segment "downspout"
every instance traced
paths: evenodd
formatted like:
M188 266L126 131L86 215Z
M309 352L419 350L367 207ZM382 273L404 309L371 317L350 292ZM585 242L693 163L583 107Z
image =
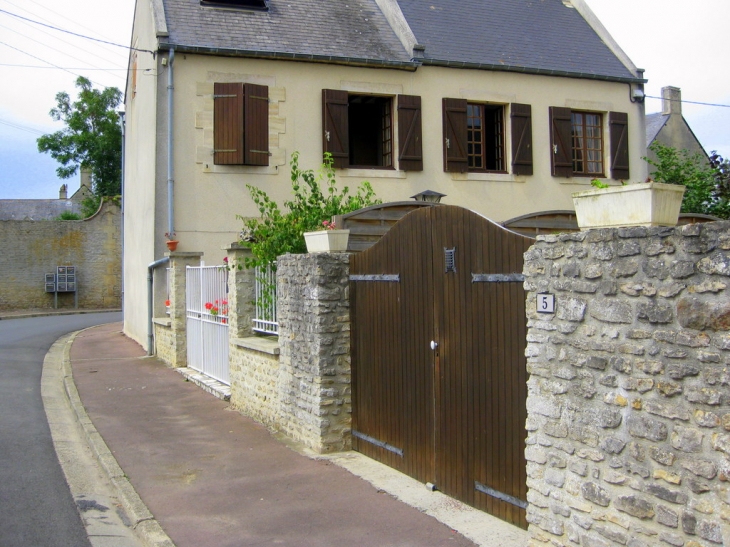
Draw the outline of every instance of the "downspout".
M124 190L125 182L125 153L126 145L125 141L126 135L126 124L125 111L119 111L122 141L121 152L121 234L120 238L121 242L121 262L122 266L121 273L121 295L122 311L124 311L124 258L125 254L124 239L124 208L125 194Z
M175 51L172 47L169 52L168 69L168 84L167 88L168 92L168 143L167 152L168 158L167 173L168 177L167 181L168 191L168 233L173 235L174 231L174 161L173 114L173 94L174 90L173 83L173 68Z
M149 356L153 355L154 351L153 319L153 293L154 269L169 262L169 257L165 257L149 264L148 269L148 340L147 355Z

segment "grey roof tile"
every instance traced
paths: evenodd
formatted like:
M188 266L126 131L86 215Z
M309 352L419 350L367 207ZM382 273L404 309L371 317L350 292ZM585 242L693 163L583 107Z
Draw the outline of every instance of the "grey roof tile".
M166 43L179 46L289 54L402 62L410 62L410 57L373 0L271 0L269 12L217 8L200 5L200 0L163 0L169 33Z
M574 8L568 7L559 0L401 0L399 4L419 43L426 46L425 57L432 60L481 64L616 78L635 78Z
M659 132L664 126L669 119L669 115L665 115L661 113L653 113L645 116L646 138L646 146L648 147L655 139Z

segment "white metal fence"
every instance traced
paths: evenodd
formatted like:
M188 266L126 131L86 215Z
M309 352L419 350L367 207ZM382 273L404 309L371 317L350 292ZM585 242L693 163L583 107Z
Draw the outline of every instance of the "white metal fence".
M226 384L230 385L229 366L227 278L228 270L223 266L208 266L192 267L188 266L186 273L186 298L187 352L188 366Z
M255 276L255 301L256 307L253 322L253 330L261 333L278 335L279 331L279 326L277 320L276 297L276 277L273 265L265 267L256 267L254 272Z

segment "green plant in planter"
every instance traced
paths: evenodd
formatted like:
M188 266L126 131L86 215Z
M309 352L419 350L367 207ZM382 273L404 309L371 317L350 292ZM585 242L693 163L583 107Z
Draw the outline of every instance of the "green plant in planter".
M285 211L281 210L276 202L271 199L265 191L250 185L246 185L261 215L259 218L236 217L243 221L245 235L240 243L251 249L253 256L245 259L245 266L249 268L258 266L265 267L274 264L278 256L288 253L305 253L307 248L302 233L322 229L322 221L329 221L333 216L347 213L382 202L376 196L369 182L365 181L360 184L355 194L351 194L348 187L344 186L341 191L337 188L332 156L326 152L324 161L317 173L312 170L302 170L299 165L299 152L294 152L290 161L293 198L284 203Z

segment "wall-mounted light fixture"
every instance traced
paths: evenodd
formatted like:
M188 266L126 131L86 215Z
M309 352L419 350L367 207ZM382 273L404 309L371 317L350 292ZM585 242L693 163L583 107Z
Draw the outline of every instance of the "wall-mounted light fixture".
M427 190L410 197L417 201L439 203L442 197L446 197L446 195L431 190Z

